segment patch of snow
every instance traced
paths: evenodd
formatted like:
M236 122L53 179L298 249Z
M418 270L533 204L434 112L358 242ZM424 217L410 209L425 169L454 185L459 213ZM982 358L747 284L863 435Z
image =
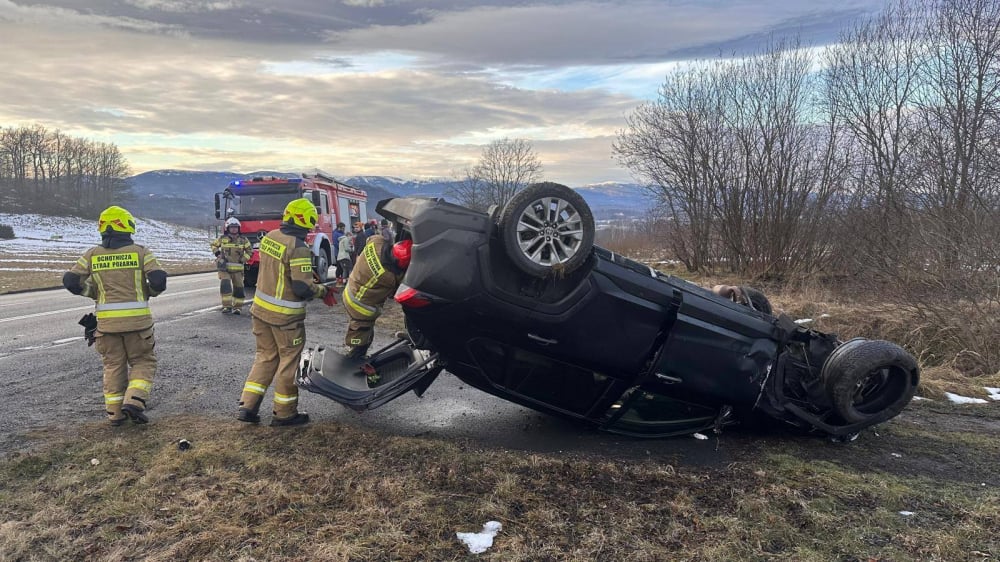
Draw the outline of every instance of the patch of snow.
M1000 401L1000 388L990 387L984 387L989 394L989 398L996 401Z
M915 512L907 511L899 511L898 513L903 516L911 516L915 515Z
M85 251L100 242L95 220L76 217L56 217L33 214L20 214L0 213L0 224L8 224L14 229L15 239L0 240L0 253L7 254L6 259L29 263L46 262L49 257L48 263L65 263L64 259L70 256L77 257ZM207 229L199 229L160 221L137 218L137 232L132 236L136 242L150 249L156 257L165 261L209 261L213 259L209 246L216 233Z
M695 439L702 440L707 440L708 438L707 436L701 433L694 433L693 436Z
M484 552L492 546L494 537L502 528L501 523L496 521L489 521L483 525L483 531L478 533L467 532L456 532L457 538L469 548L470 553L477 554Z
M914 396L912 399L915 401L933 401L931 399L919 396Z
M897 453L891 453L891 456L897 458L901 458L902 456L901 454Z
M945 392L946 397L953 403L958 404L980 404L987 403L987 400L979 398L975 398L967 397L947 392Z
M797 324L801 325L813 322L814 320L811 318L807 318L803 319L800 319L793 321Z

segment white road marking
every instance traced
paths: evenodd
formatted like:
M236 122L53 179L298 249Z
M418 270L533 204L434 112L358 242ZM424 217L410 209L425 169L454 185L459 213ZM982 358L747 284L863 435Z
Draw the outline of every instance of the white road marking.
M9 322L52 315L83 310L92 309L94 305L90 305L37 313L12 317L8 318L0 319L0 323L4 323ZM217 287L208 287L197 289L172 293L166 293L161 297L156 297L162 299L189 294L207 291L216 291Z

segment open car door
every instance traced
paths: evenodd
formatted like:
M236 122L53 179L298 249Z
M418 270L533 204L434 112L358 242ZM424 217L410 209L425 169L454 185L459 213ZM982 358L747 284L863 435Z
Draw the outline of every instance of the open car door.
M348 359L336 351L322 346L304 349L295 383L302 389L322 395L356 411L363 411L377 408L411 390L420 397L443 369L438 363L436 354L414 348L409 340L401 339L363 359ZM377 376L378 382L369 382L373 369Z

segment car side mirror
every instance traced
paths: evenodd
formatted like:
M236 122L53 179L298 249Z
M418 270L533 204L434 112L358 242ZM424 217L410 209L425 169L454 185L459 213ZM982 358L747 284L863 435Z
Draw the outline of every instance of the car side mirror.
M317 209L320 209L321 201L321 195L319 191L312 191L311 193L312 197L312 201L314 205Z
M215 215L216 219L221 219L223 218L221 214L222 209L221 198L222 193L215 193L214 197L215 211Z

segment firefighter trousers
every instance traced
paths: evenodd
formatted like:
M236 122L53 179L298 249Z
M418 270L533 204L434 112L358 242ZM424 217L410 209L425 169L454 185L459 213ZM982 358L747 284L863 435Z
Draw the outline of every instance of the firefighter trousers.
M110 420L123 420L122 406L128 403L144 411L148 399L155 373L157 362L154 350L155 346L154 331L152 327L144 330L118 333L108 333L96 332L95 347L101 356L104 367L103 388L107 415Z
M218 273L220 280L220 292L223 307L240 308L244 305L245 300L244 277L243 271L221 271Z
M362 348L362 352L368 349L373 341L374 333L374 328L377 319L381 313L381 307L372 307L374 311L369 315L363 314L355 310L350 306L345 303L345 307L350 320L348 324L347 331L345 335L345 344L349 353L356 348Z
M257 412L268 388L273 380L275 387L273 402L273 413L276 418L283 419L296 415L298 411L298 390L294 380L304 345L305 333L304 319L284 326L276 326L266 323L254 316L252 320L252 331L256 339L256 350L254 361L241 395L240 407Z

